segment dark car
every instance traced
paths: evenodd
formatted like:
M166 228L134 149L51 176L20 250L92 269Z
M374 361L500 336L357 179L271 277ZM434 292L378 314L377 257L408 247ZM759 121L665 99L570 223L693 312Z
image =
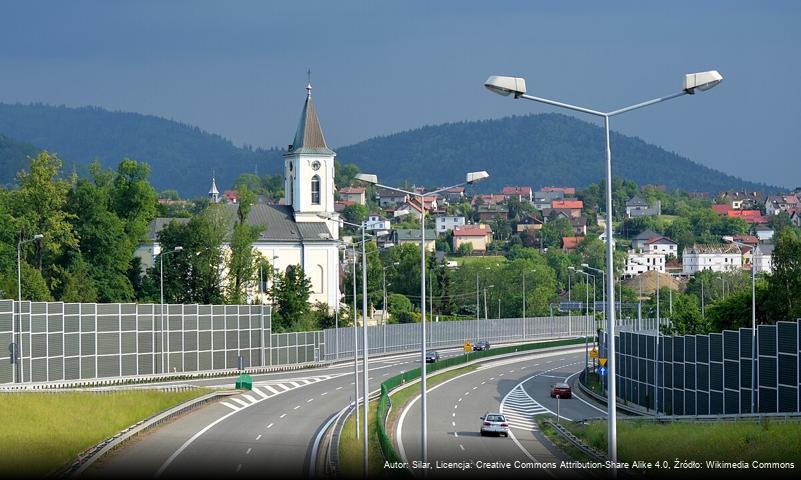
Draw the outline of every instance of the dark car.
M477 341L477 342L473 344L473 351L480 351L489 350L490 348L490 343L487 341L483 340L481 341Z
M566 383L556 383L551 386L550 394L551 398L556 398L557 396L561 399L568 399L572 398L572 394L571 387Z
M426 354L426 363L432 363L437 361L441 358L440 357L439 353L436 351L427 351Z

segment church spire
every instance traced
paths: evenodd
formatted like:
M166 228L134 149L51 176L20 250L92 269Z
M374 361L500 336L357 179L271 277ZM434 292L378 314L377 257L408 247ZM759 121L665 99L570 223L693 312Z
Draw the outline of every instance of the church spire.
M291 154L301 153L306 154L321 154L330 155L334 153L326 144L316 111L311 96L312 87L310 81L310 71L307 71L308 79L306 87L307 95L295 136L288 153Z
M212 203L218 203L219 199L219 192L216 185L216 180L213 172L212 179L212 181L210 189L208 193L209 198Z

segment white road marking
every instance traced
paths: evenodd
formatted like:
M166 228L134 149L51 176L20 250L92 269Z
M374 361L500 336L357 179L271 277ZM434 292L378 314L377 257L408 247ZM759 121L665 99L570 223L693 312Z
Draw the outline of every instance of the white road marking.
M240 410L240 408L226 402L220 402L220 404L226 406L230 408L234 411L236 411Z
M452 426L454 426L455 428L456 424L455 426L455 422L456 421L452 422Z
M328 392L325 392L321 393L321 396L324 396L328 394Z
M267 385L266 385L262 387L268 390L274 394L276 394L280 393L279 390L276 389L271 386Z
M341 387L337 387L336 390L340 390L344 387L339 386Z
M495 377L490 377L489 380L491 381L495 379Z
M264 399L266 399L270 397L261 390L262 389L256 388L254 386L253 391L256 393Z
M249 455L251 453L252 449L252 447L250 448L248 448L246 452L246 455Z
M285 413L283 414L279 417L280 419L284 418L287 414Z
M459 446L462 451L466 450L465 449L463 445L461 443Z
M249 405L248 403L238 398L235 397L230 399L240 404L244 407Z
M499 377L504 376L504 373L500 373L499 376Z
M238 472L241 470L242 466L242 464L239 464L236 469L237 473Z
M486 381L482 381L481 384L482 385L486 384Z
M311 398L307 400L307 403L309 403L313 401L315 399Z
M460 402L464 399L460 397L458 400L458 402Z
M456 405L454 405L454 409L458 409L458 404Z
M250 395L245 394L241 395L246 399L252 403L256 403L257 401L255 398Z
M298 405L294 407L294 410L296 410L302 407L299 405Z
M271 423L267 426L267 429L273 428L271 427L275 424ZM261 435L258 436L261 437Z
M454 432L454 436L457 437L458 437L458 432Z
M455 411L452 415L452 417L455 417Z
M257 441L260 440L260 439L262 436L260 433L256 438Z

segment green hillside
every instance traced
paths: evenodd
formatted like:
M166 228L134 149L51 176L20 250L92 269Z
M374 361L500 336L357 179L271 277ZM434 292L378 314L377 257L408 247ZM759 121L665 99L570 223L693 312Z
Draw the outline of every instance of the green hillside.
M488 120L442 124L375 138L337 150L341 161L356 163L363 171L379 173L382 183L398 184L403 182L445 185L461 181L463 172L486 169L492 177L479 187L483 190L496 190L505 185L529 185L535 187L554 185L584 187L605 178L605 149L603 128L562 114L539 114ZM728 188L771 191L777 188L743 180L709 168L636 138L614 133L611 138L613 157L613 175L635 181L639 184L665 184L670 189L679 188L686 191L703 191L715 193Z
M483 191L496 190L505 185L564 185L583 187L605 178L603 135L601 127L565 115L540 114L430 126L371 139L353 145L336 148L339 162L357 164L363 171L377 173L383 183L399 184L405 182L428 185L442 185L461 181L463 172L481 169L489 171L492 177L478 188ZM265 150L237 147L227 139L192 126L153 116L122 112L113 112L93 107L69 108L63 106L0 104L0 133L58 154L66 165L77 164L78 173L96 157L104 167L114 167L124 156L146 162L152 166L151 182L157 190L176 189L185 197L206 195L212 170L221 189L229 188L242 172L281 173L281 151L277 148ZM709 168L633 137L613 133L614 175L642 183L660 184L689 191L715 192L730 188L771 191L778 188L746 181ZM14 161L2 161L0 184L11 184L25 154L10 154Z
M12 183L18 171L27 167L30 158L35 156L39 150L34 146L27 143L19 142L0 133L0 185L8 184Z

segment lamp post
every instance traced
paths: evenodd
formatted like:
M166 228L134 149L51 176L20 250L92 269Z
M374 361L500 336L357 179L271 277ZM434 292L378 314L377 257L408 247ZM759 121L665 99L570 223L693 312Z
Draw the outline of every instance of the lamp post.
M30 239L18 241L17 250L18 284L17 320L19 325L17 330L19 339L10 354L12 357L14 364L19 363L20 379L12 379L15 381L24 382L24 368L22 360L21 348L22 338L22 323L21 316L22 312L21 273L21 249L22 245L32 242L39 241L43 238L43 234L36 234ZM15 334L14 322L12 320L12 342L14 342ZM16 366L13 370L13 374L16 375ZM16 358L19 351L19 359Z
M752 280L752 355L751 378L752 382L751 403L751 412L756 413L758 408L757 399L757 385L756 378L757 374L756 367L756 315L755 292L756 264L756 257L759 252L759 246L753 246L735 241L734 243L741 247L752 248L751 274Z
M166 252L160 252L159 256L160 266L160 317L162 340L162 373L166 373L168 365L169 347L169 334L166 335L167 349L166 347L167 363L165 364L164 346L165 342L164 323L163 315L164 311L164 297L163 274L163 258L168 255L183 251L183 246L176 246L173 250Z
M586 326L589 315L589 285L588 281L591 274L575 268L571 266L569 268L577 273L584 275L586 278L585 289L586 293L585 314L585 371L589 364L587 326Z
M490 91L505 96L513 94L515 99L521 98L584 113L603 118L606 144L606 241L607 280L609 284L609 315L607 319L608 337L608 370L609 380L608 423L608 456L611 461L617 462L616 422L615 345L614 335L615 313L613 308L614 296L614 284L612 210L612 169L609 118L628 112L689 94L710 89L719 84L723 78L716 70L685 75L682 90L676 93L608 112L603 112L526 94L525 79L505 76L490 76L484 84Z
M425 301L426 297L425 276L426 265L425 258L426 251L425 244L425 194L422 194L380 184L376 175L363 173L356 175L355 179L386 189L406 194L418 198L421 209L420 221L421 227L421 293L420 297L421 305L421 418L422 430L421 437L422 461L426 464L428 455L427 434L427 390L426 379L427 375L426 358L426 318ZM467 173L465 182L433 191L427 194L431 195L465 185L475 183L490 177L486 171Z
M525 281L527 272L524 272L522 276L522 287L523 291L522 308L523 321L522 322L522 338L525 339L526 337L526 305L527 301L526 294L526 286ZM532 269L529 273L535 273L537 269Z

